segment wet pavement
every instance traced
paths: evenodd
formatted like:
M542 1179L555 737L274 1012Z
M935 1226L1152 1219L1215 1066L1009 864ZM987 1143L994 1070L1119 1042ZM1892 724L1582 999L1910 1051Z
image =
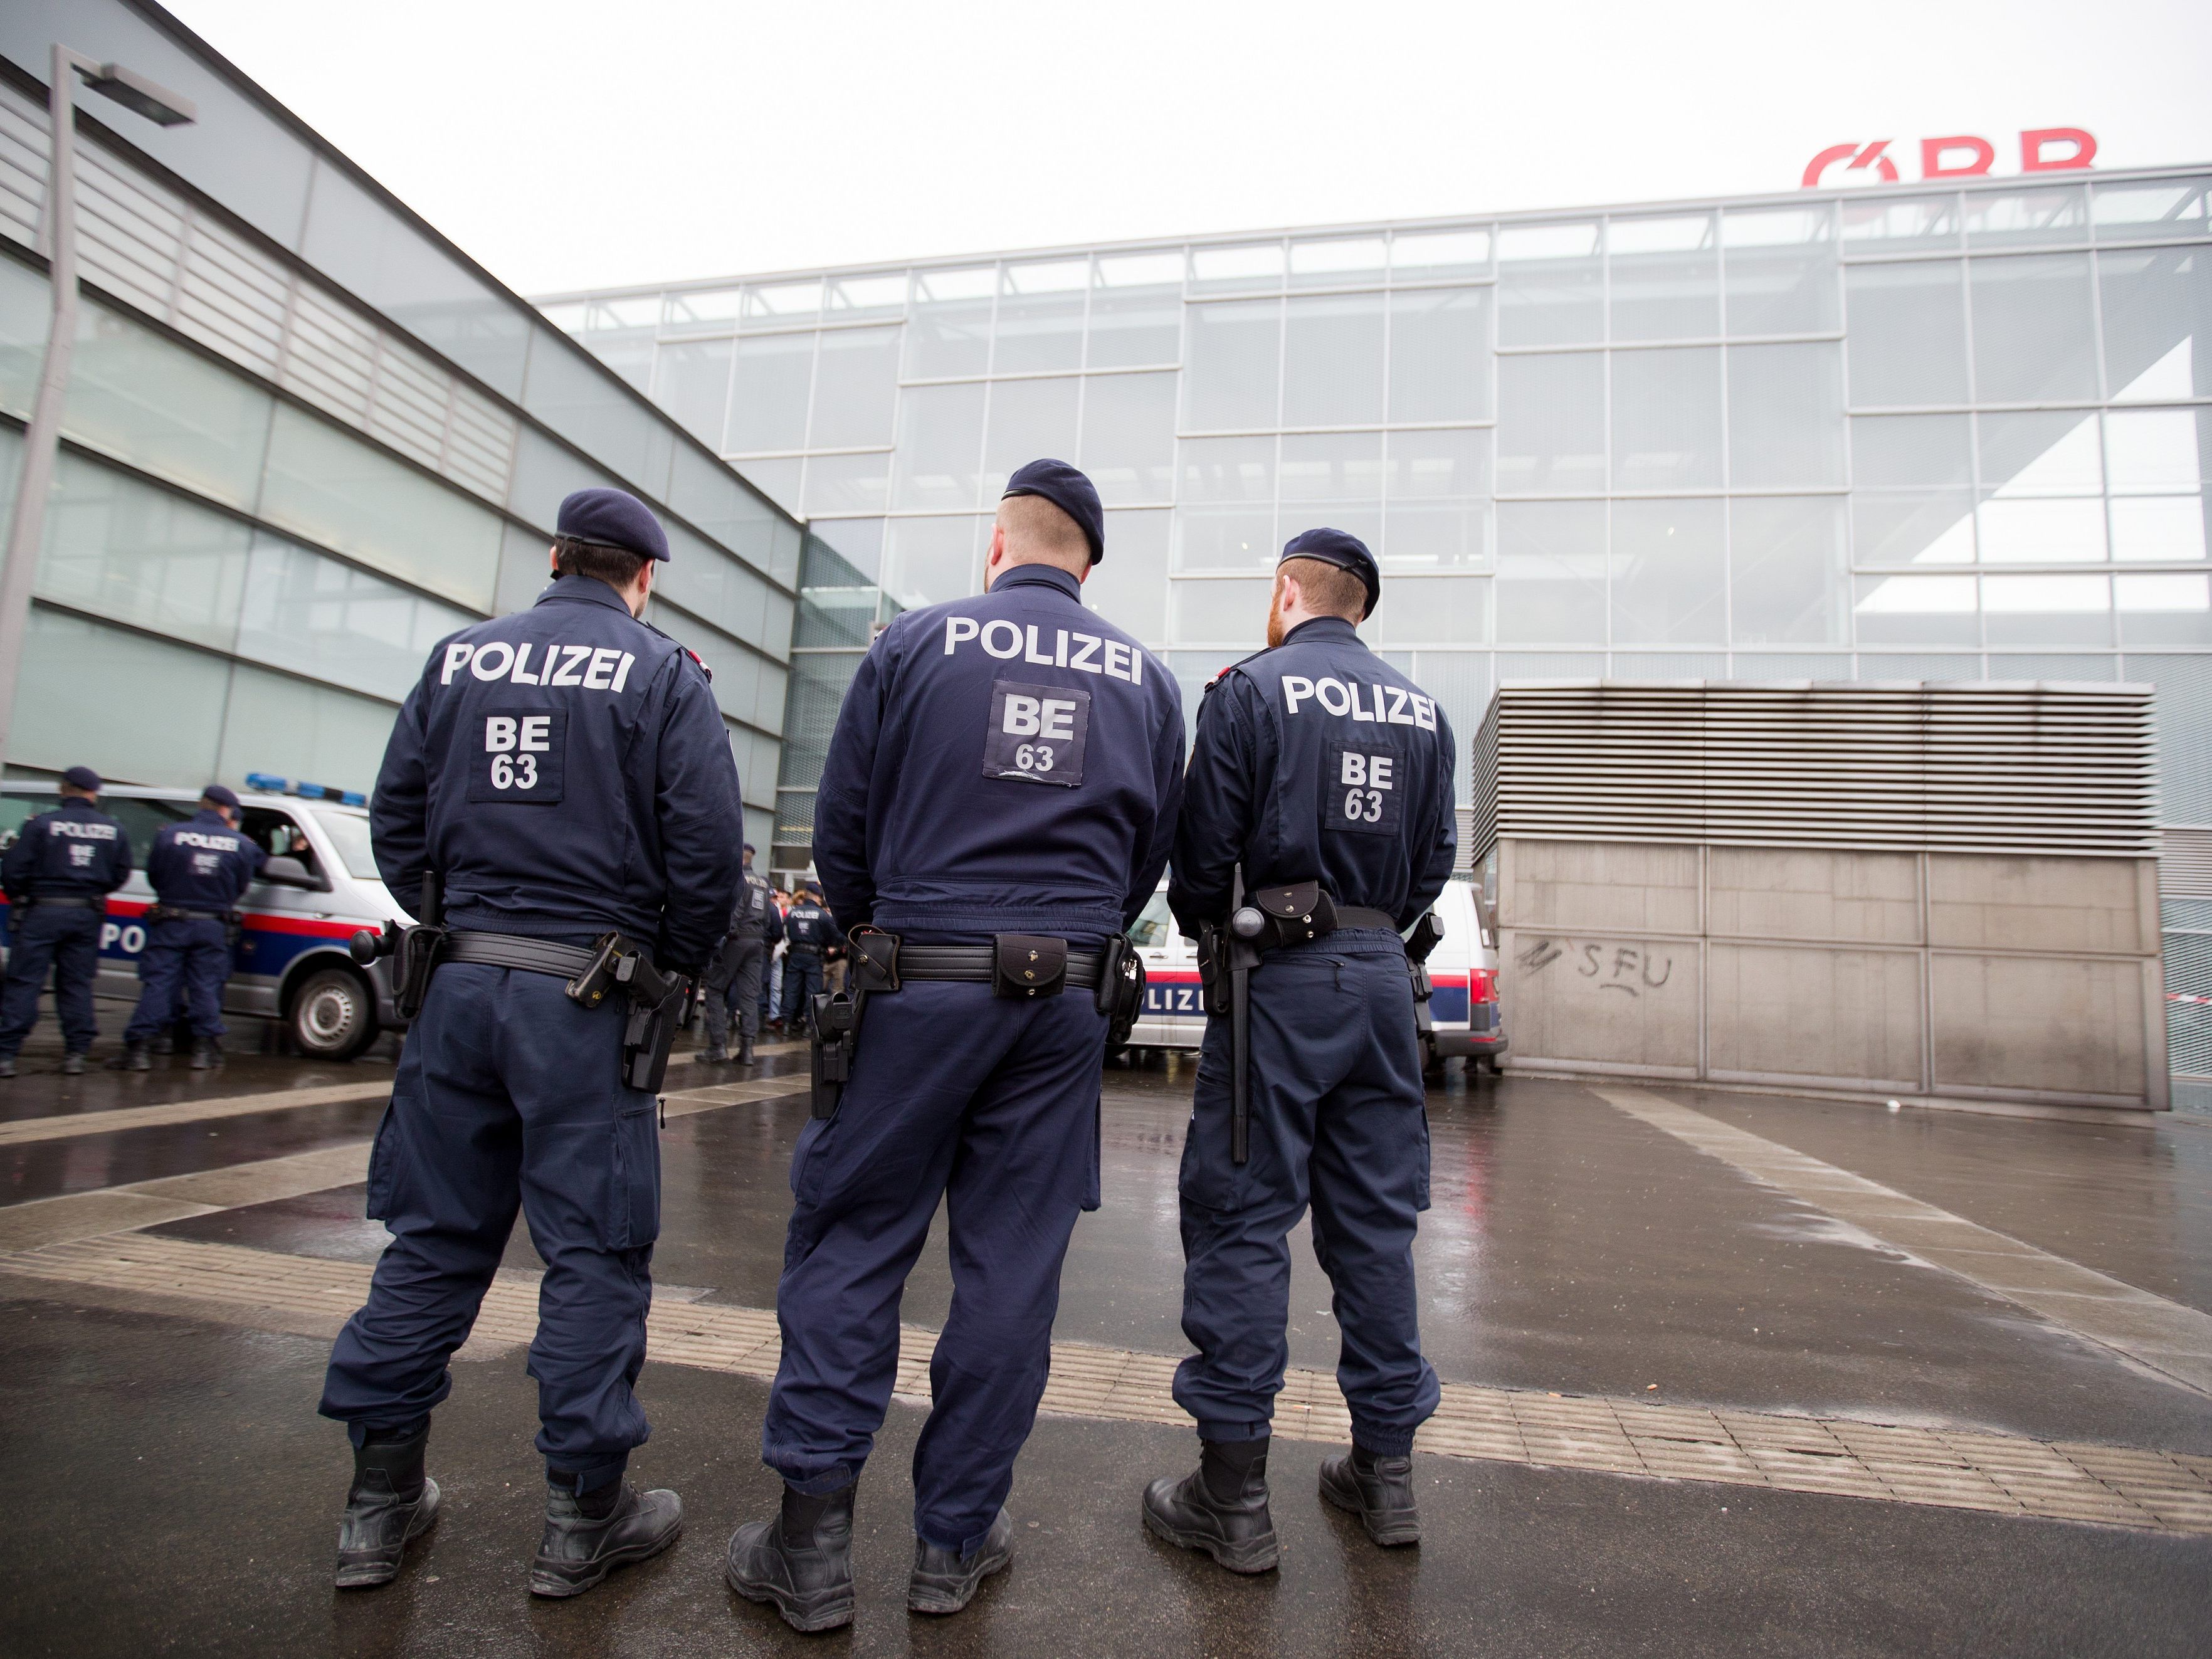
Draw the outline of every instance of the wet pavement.
M1382 1554L1312 1497L1322 1445L1279 1442L1273 1470L1284 1571L1249 1583L1150 1542L1134 1518L1142 1480L1192 1457L1188 1428L1069 1416L1042 1420L1017 1473L1018 1565L959 1620L933 1624L903 1613L910 1452L921 1409L898 1403L862 1486L857 1630L811 1645L871 1653L2203 1653L2212 1643L2212 1537L1423 1454L1427 1537L1419 1552ZM19 1588L5 1620L9 1653L776 1653L810 1646L720 1586L720 1546L775 1490L757 1458L763 1382L650 1359L640 1387L657 1427L634 1471L685 1493L691 1529L675 1553L566 1606L532 1604L521 1588L540 1508L532 1388L512 1347L463 1363L434 1433L432 1463L449 1500L428 1551L392 1589L338 1597L328 1587L330 1540L349 1466L340 1431L313 1416L327 1341L283 1319L212 1314L179 1288L129 1292L32 1281L0 1264L0 1445L17 1483ZM1430 1098L1435 1200L1419 1241L1425 1346L1447 1382L1908 1425L2212 1456L2212 1398L1761 1183L1568 1081L1464 1079L1456 1070ZM1667 1089L1668 1099L2197 1311L2212 1310L2212 1126L2176 1118L2079 1124ZM1176 1179L1191 1068L1158 1064L1105 1073L1103 1207L1079 1226L1065 1273L1056 1340L1180 1355ZM738 1309L772 1307L802 1094L672 1115L664 1133L664 1231L655 1276L675 1296ZM374 1127L376 1100L294 1105L0 1147L0 1206L360 1143ZM389 1057L332 1068L256 1055L216 1073L61 1079L28 1051L23 1076L0 1086L0 1121L377 1080ZM217 1209L148 1229L149 1235L336 1262L372 1262L383 1243L356 1184ZM1328 1289L1301 1232L1292 1285L1292 1364L1330 1370L1337 1353ZM908 1324L941 1323L951 1292L940 1236L922 1257L902 1310ZM744 1078L730 1068L681 1068L672 1091ZM795 1077L804 1055L785 1052L752 1073ZM538 1266L520 1228L507 1265Z

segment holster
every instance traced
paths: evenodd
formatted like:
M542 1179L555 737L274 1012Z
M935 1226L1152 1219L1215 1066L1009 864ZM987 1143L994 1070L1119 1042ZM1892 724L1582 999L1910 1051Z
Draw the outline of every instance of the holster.
M1099 980L1094 994L1097 1010L1109 1018L1109 1048L1118 1048L1127 1042L1144 1007L1146 978L1142 956L1125 935L1115 935L1105 943Z
M396 962L394 1002L402 1018L412 1022L422 1012L430 980L446 941L447 931L442 926L420 925L399 931L394 952Z
M865 991L858 998L848 992L821 992L811 996L811 1117L824 1121L834 1119L841 1102L843 1087L850 1079L856 1052L860 1016L865 1000Z
M1405 940L1413 1000L1417 1034L1425 1041L1433 1030L1430 1003L1433 990L1432 977L1425 962L1445 934L1442 921L1432 910L1423 915Z

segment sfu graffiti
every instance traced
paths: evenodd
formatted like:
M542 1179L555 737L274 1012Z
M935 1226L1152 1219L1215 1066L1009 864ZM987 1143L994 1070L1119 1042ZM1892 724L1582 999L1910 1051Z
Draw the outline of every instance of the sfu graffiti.
M1522 940L1516 953L1516 966L1532 979L1564 963L1562 971L1594 984L1600 992L1616 992L1635 1000L1663 988L1670 980L1674 965L1671 951L1663 946L1613 941L1577 940L1540 936Z

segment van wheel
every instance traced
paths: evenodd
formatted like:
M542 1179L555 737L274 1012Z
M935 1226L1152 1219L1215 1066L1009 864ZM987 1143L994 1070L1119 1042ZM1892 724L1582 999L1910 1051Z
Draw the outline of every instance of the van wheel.
M353 1058L375 1037L377 1028L374 996L368 984L359 975L343 969L333 968L316 971L301 984L294 995L289 1017L291 1036L301 1054L319 1060L341 1060Z

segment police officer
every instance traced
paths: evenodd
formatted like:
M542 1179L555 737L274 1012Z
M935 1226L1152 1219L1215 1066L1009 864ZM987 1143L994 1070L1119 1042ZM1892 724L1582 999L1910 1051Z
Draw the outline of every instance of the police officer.
M172 1026L181 1000L194 1036L190 1066L201 1070L222 1064L220 1039L228 1029L221 1016L224 988L232 970L239 927L235 907L268 858L264 849L239 830L239 799L219 783L204 790L194 817L156 831L144 867L157 902L145 913L146 940L138 964L142 994L124 1034L125 1051L108 1063L109 1069L149 1070L149 1045Z
M92 994L108 894L125 884L132 868L130 841L120 823L96 808L101 781L90 768L76 765L62 775L58 809L30 818L0 860L0 884L9 902L11 937L4 991L0 993L0 1078L15 1076L17 1052L36 1022L40 996L51 969L64 1043L63 1074L80 1075L97 1028Z
M949 1191L953 1304L932 1363L933 1408L914 1456L915 1547L908 1607L954 1613L1011 1558L1011 1522L1002 1506L1047 1377L1060 1265L1079 1212L1098 1205L1097 1105L1108 1020L1097 1006L1103 946L1142 910L1164 865L1181 795L1183 732L1177 684L1155 657L1081 605L1079 586L1103 554L1103 511L1091 481L1066 463L1045 459L1015 473L998 511L981 596L902 612L872 643L847 696L827 753L816 807L814 854L836 914L854 925L854 975L865 996L850 1078L832 1115L817 1110L799 1137L791 1177L796 1198L778 1296L782 1356L763 1431L763 1458L787 1482L780 1513L738 1529L727 1555L730 1585L806 1631L848 1624L854 1600L848 1550L856 1481L892 1392L898 1362L900 1290Z
M660 1190L654 1095L632 1085L641 1051L625 1043L633 1011L649 1014L644 1042L672 1036L680 981L661 1000L636 1002L649 976L697 973L723 932L740 878L738 849L727 830L743 813L726 730L706 677L690 653L639 620L669 546L654 515L635 497L604 487L573 493L560 506L551 581L530 610L471 626L437 645L397 719L376 786L370 824L380 874L404 902L439 879L447 932L406 1044L368 1170L368 1212L391 1232L368 1299L335 1342L319 1411L349 1425L356 1470L341 1525L337 1584L365 1587L394 1577L407 1540L433 1523L440 1494L423 1470L429 1414L451 1389L447 1358L466 1338L522 1208L545 1271L528 1371L538 1382L549 1503L529 1587L538 1596L571 1596L672 1544L682 1527L682 1504L672 1491L639 1492L623 1479L629 1453L649 1435L634 1388L644 1356ZM626 990L606 972L608 950L635 957Z
M753 1045L757 1031L762 972L770 947L782 934L782 923L769 883L753 869L754 846L746 842L743 848L743 881L723 939L706 976L708 1042L699 1056L702 1061L719 1062L729 1058L726 1044L732 1017L734 1013L738 1024L738 1064L754 1064Z
M1344 532L1317 528L1291 538L1278 566L1264 650L1217 677L1201 705L1168 896L1187 935L1230 924L1230 939L1251 941L1258 965L1246 968L1248 1115L1236 1101L1238 1048L1231 1018L1208 1020L1179 1180L1186 1267L1183 1328L1198 1352L1178 1366L1174 1396L1196 1419L1203 1453L1196 1473L1153 1481L1141 1505L1148 1529L1239 1572L1264 1572L1278 1562L1265 1479L1270 1423L1285 1366L1291 1233L1310 1204L1316 1254L1331 1279L1342 1348L1338 1376L1350 1409L1354 1449L1322 1464L1321 1497L1358 1516L1377 1544L1413 1543L1419 1534L1409 1456L1415 1430L1436 1408L1439 1384L1419 1348L1412 1244L1428 1194L1429 1150L1410 969L1401 935L1427 911L1451 875L1455 838L1452 731L1435 701L1365 647L1354 630L1380 598L1380 575L1366 546ZM1214 975L1236 963L1216 936Z
M824 988L824 954L840 938L837 921L823 902L823 889L818 880L806 880L784 920L787 953L782 983L782 1018L787 1031L797 1031L810 1019L812 997Z

